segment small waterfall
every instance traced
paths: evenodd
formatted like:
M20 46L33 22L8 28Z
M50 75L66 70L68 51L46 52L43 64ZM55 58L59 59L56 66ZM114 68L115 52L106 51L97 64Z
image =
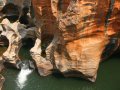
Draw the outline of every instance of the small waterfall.
M17 77L16 82L18 87L16 90L22 90L23 87L26 86L26 82L27 82L28 76L33 72L33 69L29 69L28 65L25 64L23 64L23 66L21 67L21 71L19 73ZM19 89L18 89L19 88Z

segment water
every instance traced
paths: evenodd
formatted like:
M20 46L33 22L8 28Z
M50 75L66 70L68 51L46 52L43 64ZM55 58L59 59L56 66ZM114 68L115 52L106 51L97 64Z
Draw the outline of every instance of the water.
M17 79L16 80L16 81L18 88L16 88L22 90L24 86L26 86L27 81L28 77L32 72L34 70L28 69L30 68L25 69L23 66L19 74L18 75Z
M26 85L21 89L24 90L120 90L120 57L116 56L112 56L111 58L106 61L102 63L101 63L100 67L98 71L98 76L96 82L94 83L89 82L80 78L65 78L60 75L61 74L52 75L45 77L41 77L36 71L30 72L32 73L28 75L26 80L25 83ZM5 69L7 70L3 72L4 77L5 75L6 81L4 84L3 90L18 90L19 86L17 85L16 80L17 79L19 74L20 74L20 71L15 69ZM20 57L24 59L30 59L28 50L30 49L23 48L20 52ZM0 49L1 51L1 47Z

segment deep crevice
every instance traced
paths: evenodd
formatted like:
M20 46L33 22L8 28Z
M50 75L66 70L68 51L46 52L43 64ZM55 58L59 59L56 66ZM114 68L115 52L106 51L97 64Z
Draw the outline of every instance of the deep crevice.
M107 34L106 31L107 33L107 29L109 22L109 20L112 14L113 9L115 1L116 0L110 0L108 12L107 11L105 22L105 34Z
M62 11L62 6L63 0L59 0L58 3L58 10L61 11Z

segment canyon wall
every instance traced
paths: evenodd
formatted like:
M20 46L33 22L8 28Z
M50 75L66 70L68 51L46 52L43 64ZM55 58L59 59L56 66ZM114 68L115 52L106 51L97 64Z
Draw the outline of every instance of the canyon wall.
M27 35L31 37L31 35L27 33L32 31L33 37L37 37L35 42L34 47L31 48L30 52L32 57L36 63L36 65L41 76L46 76L52 74L54 70L57 70L61 72L64 76L69 77L82 77L93 82L95 82L99 65L99 63L103 60L107 58L118 48L119 44L119 34L120 26L119 28L120 20L120 1L118 0L32 0L32 3L34 11L35 18L34 21L35 26L32 30L27 28L26 26L21 29L18 28L18 24L22 24L18 22L11 23L6 19L2 20L2 25L3 29L2 34L8 38L9 42L9 46L7 50L3 55L3 59L12 63L16 64L17 60L20 60L18 54L20 47L22 43L21 42L22 38L26 38ZM5 23L8 22L9 24ZM6 20L5 22L3 21Z
M117 48L119 46L118 41L117 35L119 31L119 14L120 10L119 6L120 4L119 0L47 0L35 1L37 0L32 0L36 19L36 25L38 28L37 32L38 34L38 38L35 45L31 50L31 54L32 54L34 60L36 61L38 69L41 75L47 75L51 73L53 69L58 69L64 76L79 77L83 76L82 77L94 82L96 79L97 72L99 65L100 61L106 58L112 54ZM45 40L41 41L44 36L44 34L50 34L54 36L52 41L47 47L45 51L46 53L46 57L42 57L41 54L42 50L41 49L41 42L45 42L43 41Z

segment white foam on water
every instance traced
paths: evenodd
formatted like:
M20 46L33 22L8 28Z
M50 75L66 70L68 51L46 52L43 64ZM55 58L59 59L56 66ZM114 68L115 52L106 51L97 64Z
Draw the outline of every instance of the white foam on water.
M26 80L27 82L28 77L32 72L34 70L32 70L28 68L26 69L22 68L18 75L16 82L18 87L20 88L20 90L26 85Z

